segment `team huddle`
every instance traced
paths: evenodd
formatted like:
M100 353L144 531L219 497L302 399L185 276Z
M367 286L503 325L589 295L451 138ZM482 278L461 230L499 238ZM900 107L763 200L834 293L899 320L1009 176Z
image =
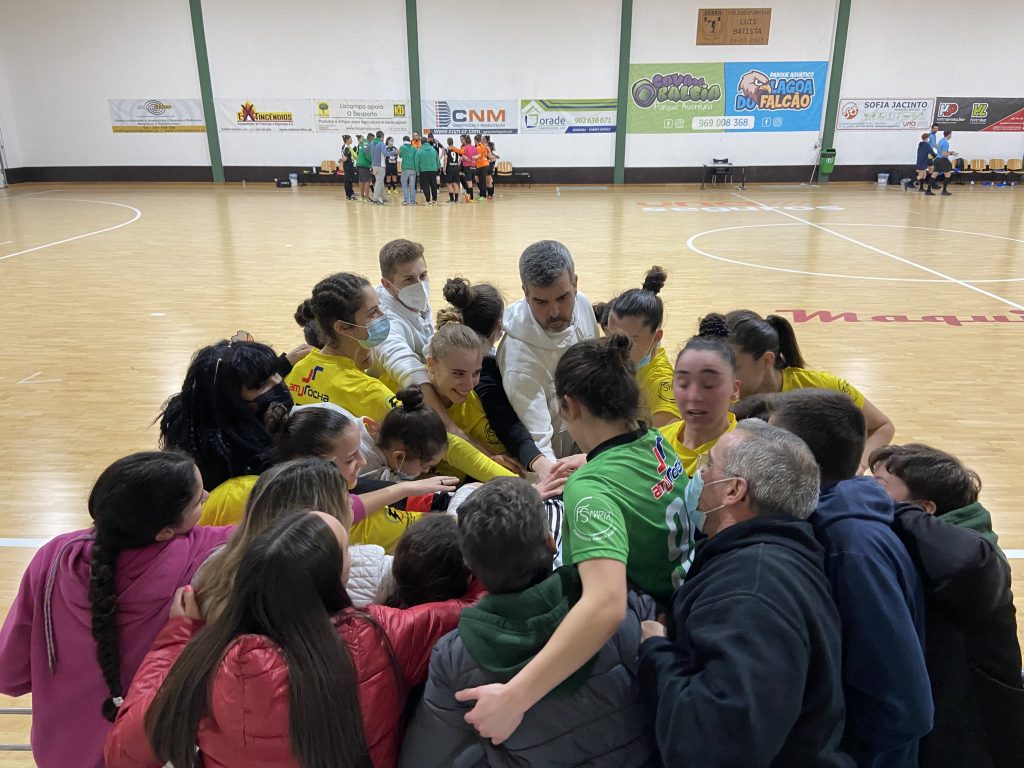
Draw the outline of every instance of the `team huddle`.
M306 341L283 355L244 332L201 349L159 414L160 450L122 457L100 475L87 502L93 527L53 538L33 557L0 635L0 692L33 695L32 749L38 766L265 766L338 767L755 765L884 768L1017 765L1024 753L1024 691L1009 568L979 496L981 479L949 453L922 444L892 445L893 422L847 380L807 365L788 320L744 310L706 314L672 359L664 334L666 270L652 266L639 287L591 304L567 246L547 239L527 246L518 263L524 297L508 306L495 286L453 275L443 283L444 308L432 312L427 257L421 244L396 239L381 247L379 283L346 271L327 276L299 301L294 317ZM483 197L491 188L467 136L445 165L455 173L470 159ZM388 180L386 141L365 159ZM420 151L438 155L430 140L402 145L418 169Z

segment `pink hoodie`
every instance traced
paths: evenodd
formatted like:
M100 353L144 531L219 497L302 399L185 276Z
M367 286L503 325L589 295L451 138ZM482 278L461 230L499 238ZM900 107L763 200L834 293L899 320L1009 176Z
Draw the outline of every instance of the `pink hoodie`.
M87 596L91 565L91 529L60 535L42 547L29 564L0 634L0 692L14 697L31 692L33 709L31 740L35 762L41 768L103 768L103 742L112 725L101 714L102 702L110 695L96 658L96 647L91 632L91 607ZM212 550L224 543L233 527L196 527L185 535L140 549L121 551L116 566L122 685L125 694L141 661L168 620L171 600L176 589L190 583L193 575Z

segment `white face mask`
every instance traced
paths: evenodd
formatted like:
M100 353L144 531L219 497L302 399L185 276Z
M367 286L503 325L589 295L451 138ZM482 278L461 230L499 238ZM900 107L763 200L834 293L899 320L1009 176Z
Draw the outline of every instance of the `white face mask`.
M402 304L411 309L421 313L427 310L429 306L429 281L422 281L402 288L398 293L398 297Z

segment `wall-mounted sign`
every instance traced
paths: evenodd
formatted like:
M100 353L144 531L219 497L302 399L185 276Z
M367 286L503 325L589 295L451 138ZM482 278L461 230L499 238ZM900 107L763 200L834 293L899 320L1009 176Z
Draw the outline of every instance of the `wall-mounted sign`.
M698 14L696 45L700 46L705 45L767 45L769 41L771 14L771 8L700 8Z

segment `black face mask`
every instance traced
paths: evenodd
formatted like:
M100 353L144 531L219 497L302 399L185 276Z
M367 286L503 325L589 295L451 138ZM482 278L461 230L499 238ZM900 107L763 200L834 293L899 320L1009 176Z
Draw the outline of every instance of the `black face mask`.
M294 403L289 389L287 385L281 382L260 395L249 402L255 404L256 408L256 415L260 422L262 423L267 411L272 404L277 403L284 405L290 409Z

